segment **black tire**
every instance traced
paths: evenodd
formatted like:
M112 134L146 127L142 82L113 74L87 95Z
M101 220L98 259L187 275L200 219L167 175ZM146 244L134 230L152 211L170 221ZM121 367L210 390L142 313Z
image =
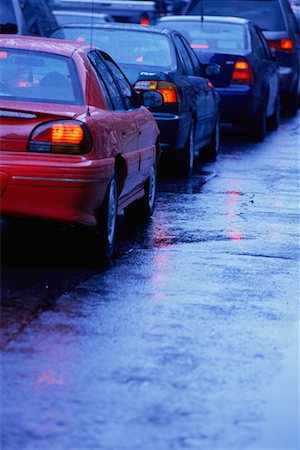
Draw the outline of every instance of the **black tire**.
M257 113L253 118L251 123L248 129L249 138L254 141L263 141L266 135L267 127L267 123L266 112L267 104L266 99L262 101L262 102L258 112Z
M278 95L276 99L274 110L273 114L268 118L267 122L268 128L270 131L274 131L278 129L279 124L280 120L280 96Z
M156 196L157 186L157 165L155 162L151 167L149 176L145 184L145 192L144 196L140 199L129 205L125 209L125 213L127 218L135 220L148 221L154 212Z
M178 175L186 178L190 176L193 170L194 162L195 145L194 134L194 122L192 122L187 140L187 141L183 150L178 153Z
M207 161L215 161L217 157L219 151L220 141L220 119L219 114L216 119L216 122L212 133L211 140L210 144L205 147L204 158Z
M115 177L113 177L110 182L106 194L105 199L103 203L98 212L98 226L97 235L100 246L101 253L106 256L111 256L113 253L115 245L117 222L118 195L117 190L117 185Z
M282 100L283 110L283 111L286 116L293 117L297 114L297 112L299 104L299 100L297 90L297 86L293 91L293 92L285 94Z

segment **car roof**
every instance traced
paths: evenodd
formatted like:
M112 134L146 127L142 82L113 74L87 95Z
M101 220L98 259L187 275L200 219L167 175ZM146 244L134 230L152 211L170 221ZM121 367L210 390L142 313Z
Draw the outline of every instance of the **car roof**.
M97 23L92 25L94 29L100 28L101 29L113 29L120 30L135 31L139 31L149 33L164 34L171 35L173 31L161 26L153 26L155 25L143 26L138 24L118 23L105 23L101 24ZM74 26L82 28L90 28L91 24L81 23L71 24L66 24L59 27L57 29L69 28L73 28Z
M32 50L56 54L71 57L74 52L79 49L84 51L90 49L92 46L85 44L81 44L77 42L69 41L64 41L57 39L37 37L28 36L20 35L13 35L1 35L1 42L0 44L2 47L18 49Z
M89 12L76 10L62 9L54 9L53 12L56 15L62 15L79 16L83 16L85 17L90 16L91 18L91 13ZM105 13L94 12L93 15L95 17L111 17L109 14Z
M252 21L247 19L233 16L203 16L203 20L201 15L175 15L171 16L165 16L159 19L160 21L164 23L170 21L182 21L184 22L195 21L216 22L231 23L240 24L242 25L247 24Z

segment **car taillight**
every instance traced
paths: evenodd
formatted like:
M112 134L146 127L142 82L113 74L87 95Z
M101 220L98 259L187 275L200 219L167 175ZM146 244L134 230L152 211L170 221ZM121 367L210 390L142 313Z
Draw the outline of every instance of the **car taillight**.
M149 26L150 24L150 22L148 18L144 16L140 19L140 25L145 26Z
M267 41L269 46L272 50L279 51L284 51L289 53L294 51L294 45L292 40L290 39L283 39L279 40L269 40Z
M236 61L235 63L233 72L231 80L231 84L246 84L251 85L254 83L253 74L250 64L246 61Z
M50 153L75 154L82 154L87 153L90 151L92 144L92 140L89 132L86 126L81 122L73 120L64 120L62 121L54 121L45 123L36 127L33 131L28 142L27 151L33 152Z
M147 80L143 80L135 83L134 87L137 91L144 90L155 90L159 92L163 95L164 101L164 103L177 103L178 101L178 97L177 88L175 84L171 82L163 81Z
M194 49L208 49L209 47L209 45L207 44L190 44L190 47Z

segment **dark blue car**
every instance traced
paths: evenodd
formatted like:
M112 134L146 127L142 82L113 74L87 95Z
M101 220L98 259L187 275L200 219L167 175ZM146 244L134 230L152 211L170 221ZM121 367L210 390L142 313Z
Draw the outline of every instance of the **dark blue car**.
M253 23L245 19L231 17L199 16L170 16L160 19L159 25L167 26L171 29L176 29L183 33L196 53L200 62L204 64L215 63L221 66L220 75L209 77L221 98L221 121L231 123L238 126L246 126L249 131L250 137L256 140L264 140L267 124L272 131L278 128L280 114L279 71L266 41L260 29Z
M179 175L188 175L193 167L194 153L199 151L206 159L211 160L215 159L218 151L219 143L219 97L212 85L207 78L201 76L201 67L196 55L185 38L179 32L153 27L143 27L139 25L119 24L98 24L94 26L92 34L89 25L75 25L62 26L51 37L90 42L92 36L93 44L110 54L119 65L136 90L156 90L162 93L164 100L164 104L151 110L159 126L161 147L162 151L174 156L179 170ZM212 65L204 66L203 74L218 73L219 67Z

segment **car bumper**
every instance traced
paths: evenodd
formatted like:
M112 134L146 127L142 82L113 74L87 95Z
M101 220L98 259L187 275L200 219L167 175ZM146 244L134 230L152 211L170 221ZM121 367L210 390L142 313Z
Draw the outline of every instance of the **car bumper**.
M222 122L243 123L253 117L256 113L259 107L260 100L260 96L256 95L255 92L251 86L240 86L231 86L224 88L215 88L220 97L220 108L221 120Z
M294 73L292 68L287 66L279 66L280 82L280 92L283 94L291 92L295 89L295 85L296 81Z
M113 173L114 167L114 159L90 160L80 156L50 155L16 154L16 152L2 152L1 156L0 175L1 213L3 218L8 217L30 218L55 220L92 225L96 225L95 211L103 201L109 181Z
M173 151L181 150L184 146L187 138L190 122L190 118L189 114L179 114L159 113L153 112L153 115L157 123L160 130L160 144L162 153Z

